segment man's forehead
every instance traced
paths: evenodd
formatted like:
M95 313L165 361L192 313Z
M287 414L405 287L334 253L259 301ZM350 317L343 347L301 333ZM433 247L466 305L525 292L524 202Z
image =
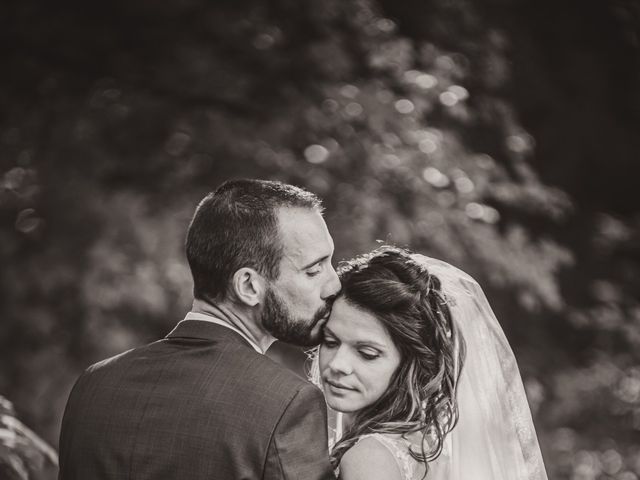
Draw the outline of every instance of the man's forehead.
M281 233L292 234L304 234L308 232L313 228L322 230L326 228L324 221L320 212L316 209L296 207L282 207L277 210L278 225Z
M302 208L282 208L278 210L279 229L285 257L291 259L299 267L303 266L299 263L311 261L313 256L320 258L332 254L333 248L333 243L321 214L318 210Z

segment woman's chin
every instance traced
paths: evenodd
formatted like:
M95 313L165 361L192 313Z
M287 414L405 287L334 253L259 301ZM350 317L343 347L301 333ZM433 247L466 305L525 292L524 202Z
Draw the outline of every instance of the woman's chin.
M352 413L358 410L358 408L350 402L342 398L337 398L330 394L326 394L325 399L328 406L333 410L337 412L346 413Z
M327 399L327 404L332 410L337 412L344 413L342 404L341 406L340 403L341 402L333 402Z

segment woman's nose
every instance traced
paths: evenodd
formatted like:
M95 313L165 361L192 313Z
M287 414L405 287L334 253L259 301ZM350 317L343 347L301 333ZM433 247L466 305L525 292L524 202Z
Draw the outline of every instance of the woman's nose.
M338 348L338 349L328 365L332 372L337 373L344 375L348 375L353 372L353 368L349 358L348 352L343 348Z

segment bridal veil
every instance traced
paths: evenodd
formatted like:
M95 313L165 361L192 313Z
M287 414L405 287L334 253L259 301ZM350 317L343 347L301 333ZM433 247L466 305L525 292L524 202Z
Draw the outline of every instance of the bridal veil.
M454 322L461 332L466 344L466 358L458 384L457 391L459 418L457 425L445 439L442 454L430 464L430 472L427 478L438 480L547 480L545 469L529 407L515 357L501 328L479 284L470 276L447 263L421 255L411 255L414 260L440 279L443 292Z

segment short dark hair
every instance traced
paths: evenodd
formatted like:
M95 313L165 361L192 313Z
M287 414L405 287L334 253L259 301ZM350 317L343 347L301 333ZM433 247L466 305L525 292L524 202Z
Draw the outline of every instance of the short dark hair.
M239 179L225 182L203 199L197 207L189 227L186 240L186 255L193 277L195 298L212 301L224 299L233 274L239 269L245 267L253 268L271 281L279 276L279 265L283 252L282 242L279 235L277 214L279 207L304 208L322 212L322 204L317 196L301 188L276 181L249 179Z

